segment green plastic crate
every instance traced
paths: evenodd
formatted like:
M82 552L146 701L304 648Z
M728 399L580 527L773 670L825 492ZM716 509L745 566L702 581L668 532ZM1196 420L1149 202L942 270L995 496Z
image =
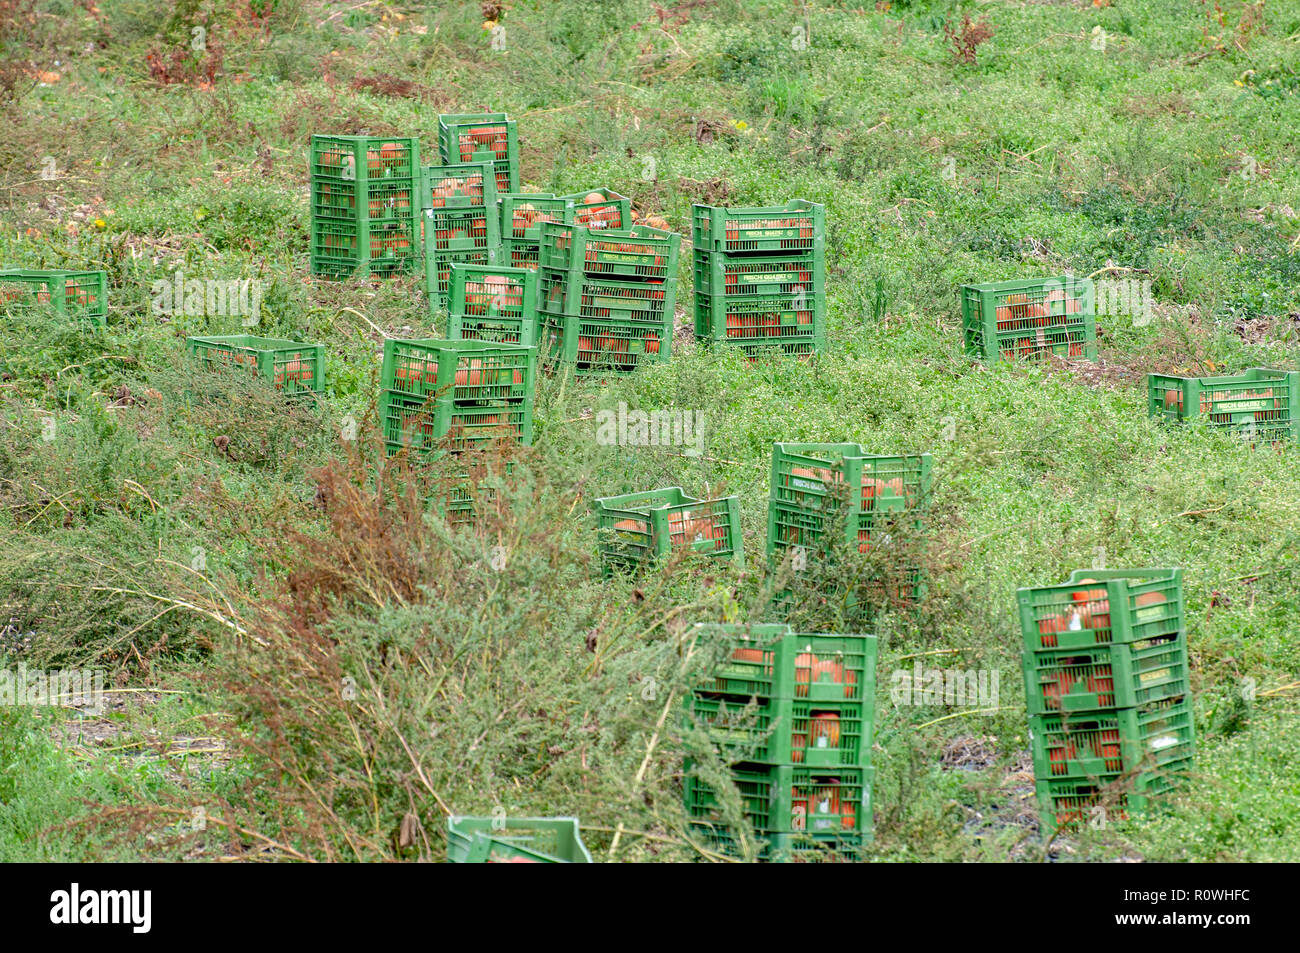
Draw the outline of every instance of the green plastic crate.
M1040 779L1097 778L1159 769L1169 763L1191 761L1194 749L1194 718L1189 700L1184 696L1139 709L1131 708L1103 711L1033 716L1030 720L1030 739L1036 778Z
M532 862L549 863L593 863L591 855L581 839L578 819L570 817L550 818L506 818L453 816L448 818L447 839L447 859L453 863Z
M541 240L541 224L548 221L573 225L574 205L573 199L558 197L550 193L500 193L498 199L500 232L504 240L511 240L521 243L532 243L534 247Z
M693 206L693 244L695 249L732 255L774 254L812 256L824 269L825 209L823 205L802 200L793 200L781 206L765 207L731 208L697 204Z
M820 260L782 256L740 257L709 253L698 249L693 253L695 281L694 318L696 339L738 346L751 355L773 347L786 354L805 356L825 348L826 302L824 291L824 268Z
M829 533L833 530L843 533L844 541L863 552L888 542L886 536L893 527L921 528L920 516L928 504L931 488L932 455L928 454L896 455L873 454L854 443L826 444L775 443L773 449L767 547L770 559L792 546L821 549L834 542Z
M459 265L495 266L498 262L498 249L489 248L463 252L439 251L436 247L436 238L426 229L425 238L425 288L427 304L431 316L436 316L449 309L449 292L452 266Z
M1126 643L1182 635L1186 632L1181 568L1143 569L1077 570L1071 574L1069 581L1055 585L1020 588L1017 593L1024 650L1030 652L1046 649L1086 648L1108 643Z
M1187 695L1190 691L1187 646L1183 636L1170 636L1165 638L1128 643L1114 643L1067 649L1049 649L1023 653L1022 662L1028 711L1031 716L1140 707L1156 702Z
M102 328L106 325L107 307L107 274L103 271L0 269L0 310L34 306L49 306L61 313L85 319L94 327Z
M595 230L611 229L622 230L632 228L631 203L628 198L605 188L595 188L557 197L562 199L571 200L574 204L573 224ZM587 201L594 195L602 196L599 200Z
M504 443L531 444L534 406L531 399L477 401L464 403L412 395L385 389L380 396L381 425L388 454L395 455L404 452L416 460L424 460L445 450L482 449Z
M412 270L420 252L417 233L419 146L417 138L342 136L312 136L310 164L312 227L310 254L311 274L339 278L356 275L384 276Z
M1049 355L1096 359L1095 289L1091 279L1059 276L964 285L960 286L965 352L969 357L986 360L1009 359L1037 359Z
M436 213L457 211L476 210L497 222L497 189L491 163L452 163L444 165L423 167L420 173L420 208L425 212L432 210Z
M687 496L679 486L597 499L592 503L597 516L599 540L598 550L607 571L617 566L631 568L641 567L676 550L685 550L710 556L731 558L739 565L743 565L743 541L740 529L738 498L734 496L710 500L700 500Z
M872 767L850 768L823 768L793 765L769 766L755 764L732 766L730 781L740 793L745 817L761 840L767 841L765 855L779 854L802 844L851 849L870 841L872 829L872 787L875 773ZM726 845L731 835L721 817L719 793L689 770L684 781L684 806L694 828L714 834L717 842Z
M457 209L438 209L430 208L424 210L423 228L425 249L436 256L447 253L484 252L500 249L500 242L496 219L479 208Z
M572 281L585 275L598 280L649 282L660 285L676 280L681 236L671 232L639 225L623 230L608 229L594 232L588 227L551 222L542 224L540 243L540 266L542 270L567 273Z
M1300 436L1300 372L1251 367L1237 375L1199 378L1154 374L1148 374L1149 413L1154 416L1176 423L1204 421L1207 426L1235 431L1264 440L1282 440Z
M857 767L870 765L874 706L873 702L817 702L782 699L761 700L709 692L694 692L685 699L688 723L704 729L726 763L743 762L802 765L812 767ZM873 687L866 690L874 701Z
M247 367L287 394L304 393L323 393L325 384L324 345L245 335L187 337L187 350L209 368L228 367Z
M516 122L503 113L482 113L478 114L444 114L438 117L440 158L446 163L490 162L493 166L499 192L516 192L519 187L519 150Z
M537 273L526 269L456 263L450 267L448 294L449 311L448 337L452 339L474 339L532 346L537 343L539 319L536 303Z
M757 696L760 700L785 699L797 702L844 704L874 704L876 675L877 639L869 634L794 633L789 626L776 624L749 625L705 623L696 625L692 636L715 645L722 661L696 686L699 692L737 696L743 701Z
M1035 784L1042 832L1049 835L1064 830L1074 831L1087 827L1099 827L1152 811L1157 805L1161 796L1174 791L1189 778L1192 766L1190 761L1180 762L1174 761L1135 776L1111 775L1087 779L1038 779Z
M420 339L387 339L385 343L381 379L381 387L407 396L435 398L469 406L475 402L521 399L532 400L535 386L536 351L534 347L472 340Z

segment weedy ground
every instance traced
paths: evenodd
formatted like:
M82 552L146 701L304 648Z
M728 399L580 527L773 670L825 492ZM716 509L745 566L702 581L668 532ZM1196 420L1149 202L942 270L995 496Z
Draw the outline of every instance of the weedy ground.
M110 708L100 716L12 707L0 710L0 858L442 859L446 813L578 814L594 853L623 860L718 859L687 838L679 796L684 756L721 771L673 713L683 687L709 656L680 642L685 622L773 617L762 551L771 442L853 440L877 452L933 452L938 472L928 547L930 595L919 614L882 611L873 860L1300 860L1298 450L1161 425L1146 414L1145 374L1296 366L1300 326L1299 3L1037 2L681 2L335 3L301 0L0 1L0 262L106 269L112 285L108 330L91 336L44 313L7 317L0 352L0 589L7 667L93 666L109 673ZM816 362L745 361L677 341L671 361L624 380L542 380L536 440L478 525L454 531L418 502L438 472L410 475L384 463L374 423L380 334L436 335L417 277L329 284L309 278L307 152L311 133L417 135L432 156L438 112L503 110L519 121L525 188L558 192L609 186L688 236L693 201L749 206L800 197L826 203L830 348ZM1044 843L1032 814L1014 591L1095 564L1184 568L1199 750L1193 782L1157 815ZM1100 366L987 366L962 357L957 287L961 282L1066 273L1151 280L1155 318L1103 315ZM175 273L267 282L258 333L325 343L329 391L317 405L291 405L250 379L198 374L183 358L185 335L239 332L239 318L153 314L151 286ZM593 497L667 485L741 496L747 566L681 560L636 579L602 579L594 557ZM709 430L705 454L597 444L593 413L618 404L702 410ZM997 711L892 705L888 675L916 662L1000 673ZM793 611L802 627L843 626L816 593ZM679 324L690 322L689 255L683 255Z

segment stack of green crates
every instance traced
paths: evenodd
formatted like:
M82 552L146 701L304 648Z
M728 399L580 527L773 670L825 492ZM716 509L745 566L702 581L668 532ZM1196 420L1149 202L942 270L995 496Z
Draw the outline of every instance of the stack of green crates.
M705 730L741 797L744 814L758 837L762 855L773 858L804 848L857 849L872 839L871 791L873 778L871 751L875 709L877 639L871 635L794 633L789 625L746 625L701 624L695 627L696 649L714 652L720 663L684 700L686 727ZM688 762L684 782L685 807L693 828L710 844L732 853L738 846L735 828L723 819L719 795Z
M385 342L380 410L385 442L390 455L405 450L416 459L445 451L484 449L504 440L529 445L532 440L536 347L476 340L410 340L390 339Z
M529 818L452 816L448 818L447 839L447 860L452 863L593 863L591 855L581 839L578 819L570 817L546 818Z
M500 263L536 271L538 267L542 223L547 222L574 224L574 203L572 199L559 197L546 193L507 193L498 195L499 223L502 246Z
M797 547L808 553L824 554L838 543L863 553L889 546L898 532L918 532L930 497L932 460L929 454L897 455L873 454L855 443L818 444L775 443L773 449L766 555L775 562ZM922 598L924 587L920 565L903 566L906 583L890 594L899 602L913 602Z
M743 567L743 544L740 525L738 496L701 500L686 495L679 486L648 491L596 499L593 505L598 518L599 550L604 570L641 568L673 551L687 551L731 559Z
M498 193L510 193L519 191L519 147L515 122L503 113L480 113L476 114L444 114L439 116L438 123L440 157L443 164L454 164L488 162L492 164Z
M1151 415L1179 423L1202 421L1211 428L1234 431L1247 437L1270 441L1286 440L1300 436L1300 372L1260 368L1251 368L1237 375L1197 378L1155 374L1148 374L1149 411Z
M536 345L538 332L538 314L536 304L537 272L528 269L487 265L454 263L450 266L448 302L449 314L447 337L454 340L483 340L531 346Z
M965 285L960 287L965 353L971 358L987 360L1032 360L1050 356L1096 359L1095 291L1091 279L1061 276Z
M500 252L500 241L496 183L491 163L464 163L426 167L421 170L421 200L426 277L425 287L431 313L447 308L451 266L455 264L496 265Z
M324 346L299 342L241 334L237 335L187 337L187 350L209 369L241 367L253 372L287 394L317 394L325 392Z
M313 135L311 147L311 204L312 226L310 258L312 274L338 278L357 275L385 276L412 270L420 254L417 229L419 174L419 139Z
M1151 797L1172 789L1191 767L1194 741L1181 569L1115 569L1076 571L1062 584L1019 589L1017 594L1023 638L1023 667L1038 799L1044 832L1087 825L1103 810L1110 822L1147 809Z
M62 314L78 318L99 329L106 325L107 305L107 277L104 271L4 269L0 271L0 311L33 306L47 306Z
M782 207L730 208L697 205L693 207L695 305L694 312L696 339L737 346L750 356L772 349L791 355L810 355L824 349L826 338L825 253L825 206L795 199Z
M580 374L629 373L653 362L668 361L671 347L681 235L639 225L626 230L593 230L587 227L549 222L543 223L540 250L539 309L542 313L543 335L549 361L570 364Z

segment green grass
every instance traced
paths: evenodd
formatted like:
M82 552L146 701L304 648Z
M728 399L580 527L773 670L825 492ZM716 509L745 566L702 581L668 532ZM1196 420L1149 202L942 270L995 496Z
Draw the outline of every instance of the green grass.
M1296 730L1300 453L1148 419L1144 375L1298 366L1300 173L1294 154L1300 3L1269 2L1259 31L1223 52L1206 43L1201 6L1130 0L1112 5L901 2L882 13L839 2L808 3L806 21L765 0L718 0L661 29L649 2L515 2L504 13L505 51L494 50L477 2L416 7L282 0L263 27L234 4L124 0L101 10L50 0L37 31L0 36L0 62L60 63L57 83L20 80L0 148L0 264L107 269L110 327L95 338L68 331L50 314L9 315L0 327L0 605L37 633L29 664L96 664L132 687L204 686L185 716L208 713L237 763L144 768L101 745L68 745L31 713L1 715L0 858L72 859L188 850L157 835L200 802L239 829L204 848L345 859L441 857L442 811L579 814L594 853L605 856L620 823L622 859L698 858L683 837L678 774L700 741L656 719L693 670L676 653L677 622L769 613L762 559L772 441L856 441L879 453L933 452L936 466L930 598L920 615L882 617L874 858L897 860L1041 859L1014 769L1027 748L1014 591L1090 565L1184 567L1198 739L1195 778L1161 815L1073 839L1064 859L1299 860ZM416 278L333 284L307 279L307 152L312 132L418 136L434 155L437 112L504 110L519 122L524 187L559 193L605 185L689 236L691 202L760 206L799 197L827 204L829 350L811 365L675 347L672 362L608 384L557 377L540 381L535 447L499 515L461 534L377 499L372 467L379 335L435 336ZM1102 382L1066 371L973 364L960 354L960 283L1094 271L1136 268L1153 283L1156 321L1101 316ZM321 403L288 411L266 387L193 371L184 358L184 336L243 332L238 318L152 314L150 287L179 269L188 277L266 281L259 335L325 343L329 389ZM673 484L694 495L740 495L748 566L678 565L636 580L600 579L590 501L594 498ZM890 704L887 673L934 651L939 664L1000 672L1000 711L976 714ZM706 456L596 444L594 411L618 405L701 410L708 424ZM199 23L224 53L213 88L154 82L145 56L167 53ZM966 9L996 26L973 65L956 62L942 33ZM349 81L385 72L420 84L412 99L349 90ZM973 737L990 758L978 772L950 769L938 752ZM678 325L690 322L690 255L682 254ZM321 486L359 487L351 503L321 502ZM111 838L103 822L133 810L129 837ZM411 845L396 834L410 811L425 833ZM511 553L503 574L488 568L495 545ZM821 607L802 607L807 624L830 624ZM1226 3L1230 37L1244 7ZM164 733L193 730L159 714ZM336 459L338 483L317 470ZM351 416L361 441L341 438Z

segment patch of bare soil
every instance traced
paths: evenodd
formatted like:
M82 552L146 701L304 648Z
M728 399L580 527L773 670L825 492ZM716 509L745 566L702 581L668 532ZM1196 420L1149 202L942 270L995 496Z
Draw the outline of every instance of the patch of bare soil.
M974 736L962 736L947 743L943 750L940 761L942 767L947 770L982 771L995 764L997 757L994 739Z
M1233 330L1244 342L1255 344L1276 340L1290 343L1300 338L1300 312L1293 312L1283 316L1266 315L1255 318L1240 318L1235 321Z

